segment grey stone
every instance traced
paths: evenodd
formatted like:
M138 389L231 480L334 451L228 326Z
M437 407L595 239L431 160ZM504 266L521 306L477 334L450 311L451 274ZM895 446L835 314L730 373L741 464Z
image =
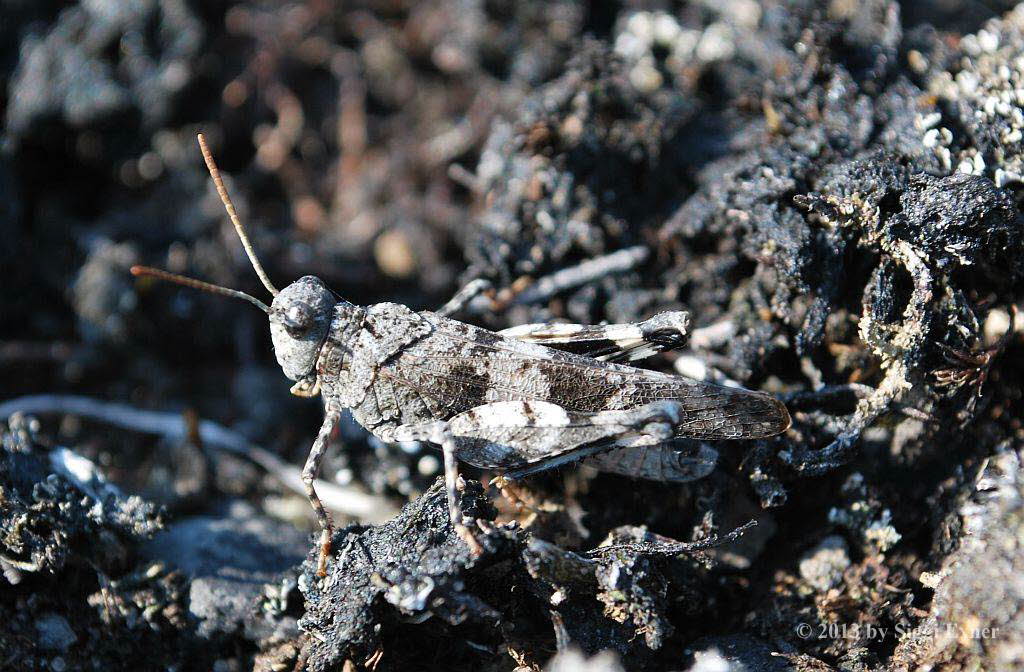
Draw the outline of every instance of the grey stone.
M287 524L261 515L249 504L237 500L224 507L223 515L199 516L178 521L145 545L143 553L151 559L168 562L192 577L188 608L200 622L199 633L208 636L216 633L231 634L242 628L255 629L257 634L265 634L261 616L257 608L266 584L278 582L280 574L301 561L307 548L307 535Z

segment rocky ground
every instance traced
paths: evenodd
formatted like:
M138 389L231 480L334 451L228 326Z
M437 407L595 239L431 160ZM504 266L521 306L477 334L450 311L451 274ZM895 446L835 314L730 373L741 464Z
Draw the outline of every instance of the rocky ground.
M629 2L194 2L183 0L32 2L5 1L0 29L0 265L4 268L0 328L0 668L16 670L749 670L1019 669L1024 663L1024 502L1020 301L1024 292L1024 9L997 2ZM705 466L690 483L650 483L571 466L514 485L521 507L487 486L493 474L464 467L463 507L489 527L475 558L450 527L433 447L384 445L347 420L333 441L320 488L339 525L327 578L315 576L314 521L296 478L320 421L320 401L294 398L273 359L263 315L241 302L133 278L127 268L142 262L264 296L206 174L194 140L205 132L265 266L278 285L314 273L352 302L395 301L435 309L470 279L486 278L498 291L472 304L465 320L494 329L538 321L633 322L663 310L690 310L695 332L687 348L650 360L649 367L769 392L788 403L794 426L773 440L677 446ZM706 540L758 521L730 544L675 555L593 551L606 541Z

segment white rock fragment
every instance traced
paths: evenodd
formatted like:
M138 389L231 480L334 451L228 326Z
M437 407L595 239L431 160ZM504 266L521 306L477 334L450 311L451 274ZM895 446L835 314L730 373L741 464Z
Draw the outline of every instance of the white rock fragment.
M932 128L938 124L941 120L942 114L938 111L925 115L918 115L915 120L918 128L923 130Z
M734 36L732 27L723 22L716 22L709 25L704 32L696 49L696 55L699 60L706 62L711 62L719 60L727 60L733 56L735 52Z
M806 582L819 591L824 592L840 583L844 572L851 564L847 549L845 540L836 534L824 539L813 549L804 555L800 561L799 566L800 575Z

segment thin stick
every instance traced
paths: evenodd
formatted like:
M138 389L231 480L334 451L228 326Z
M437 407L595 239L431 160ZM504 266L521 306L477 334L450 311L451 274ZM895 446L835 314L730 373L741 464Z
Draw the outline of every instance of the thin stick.
M630 542L598 547L587 552L588 556L593 557L605 555L614 552L622 551L637 554L645 554L665 556L671 556L707 550L720 546L738 539L747 531L757 525L757 520L751 520L726 534L717 536L694 542ZM656 537L661 535L652 535Z
M240 291L209 283L146 266L137 265L131 267L130 271L133 276L149 276L174 283L208 292L246 300L269 314L269 307L257 298Z
M200 133L198 139L203 157L221 199L254 269L262 283L273 296L277 295L278 291L274 286L259 261L235 209L221 177L219 170L207 145L204 135Z
M546 300L559 293L617 273L621 273L632 269L647 259L650 253L646 246L633 246L599 257L586 260L573 267L565 268L539 279L514 297L512 304L528 304Z
M0 423L14 412L30 414L62 413L88 418L130 430L162 436L171 441L181 441L187 437L187 427L180 414L143 410L123 404L74 395L34 395L0 401ZM253 444L241 434L210 420L200 420L198 429L203 445L237 454L252 460L278 479L286 488L305 496L305 489L299 469L285 462L273 453ZM326 508L371 523L382 523L397 514L397 510L387 499L366 493L355 488L317 479L315 486Z

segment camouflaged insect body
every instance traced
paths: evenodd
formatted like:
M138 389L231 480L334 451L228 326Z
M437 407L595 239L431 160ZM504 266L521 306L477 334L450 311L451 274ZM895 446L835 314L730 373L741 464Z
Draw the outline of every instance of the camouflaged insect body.
M317 278L305 277L281 291L271 306L270 321L277 359L289 379L308 382L314 376L329 409L350 408L356 421L383 441L402 439L402 428L446 421L457 440L457 458L479 467L512 470L550 466L612 449L643 449L652 454L632 461L633 470L615 469L650 478L671 475L658 446L675 437L706 439L757 438L779 433L789 422L783 405L766 395L722 387L619 364L522 340L530 337L531 329L515 328L508 336L476 327L430 312L415 312L400 304L382 303L363 308L335 298ZM538 341L571 346L586 342L594 351L606 352L630 339L647 348L659 338L664 346L676 345L665 324L652 319L647 337L633 324L596 328L549 324ZM571 341L571 330L594 332ZM640 408L650 415L651 427L646 430ZM659 419L670 423L672 432L656 425Z
M495 333L446 317L459 309L461 293L438 312L415 312L401 304L381 303L362 308L336 298L319 279L307 275L277 293L267 312L276 356L286 376L297 383L291 390L301 396L323 395L325 415L301 476L321 528L318 575L324 576L331 550L332 524L314 486L327 445L344 409L350 409L355 420L382 441L426 441L441 446L450 519L457 533L476 554L483 550L462 515L457 496L457 460L500 471L513 478L587 457L599 469L655 480L686 481L706 475L714 467L716 453L701 445L695 457L675 448L672 439L750 439L771 436L787 429L791 421L784 405L767 395L736 388L727 388L616 363L641 359L684 343L689 320L685 313L662 313L641 323L599 326L534 324Z

